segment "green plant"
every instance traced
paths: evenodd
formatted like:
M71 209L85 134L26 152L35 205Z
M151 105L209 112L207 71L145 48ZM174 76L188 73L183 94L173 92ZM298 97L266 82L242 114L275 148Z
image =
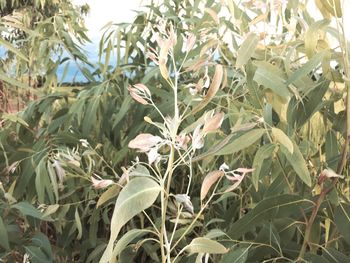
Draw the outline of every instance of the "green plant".
M343 34L340 1L315 1L325 19L315 21L304 1L260 1L248 2L184 1L170 0L158 5L150 4L146 12L139 12L133 24L109 25L100 43L100 61L95 71L101 78L101 82L75 89L54 89L54 93L41 97L17 115L2 115L1 145L2 195L1 203L2 237L22 229L15 217L27 222L23 238L0 244L0 253L8 259L30 255L33 262L41 262L26 247L35 247L38 239L45 244L44 255L51 255L55 262L77 261L90 262L106 261L131 262L229 262L233 259L242 262L347 262L349 257L349 232L348 145L349 141L348 70L348 43ZM118 61L115 66L110 63L115 57ZM128 146L142 152L129 151Z

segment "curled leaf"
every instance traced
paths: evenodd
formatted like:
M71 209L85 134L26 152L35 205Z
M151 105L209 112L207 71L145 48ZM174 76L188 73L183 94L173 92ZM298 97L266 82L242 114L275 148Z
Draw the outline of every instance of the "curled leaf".
M214 171L213 171L207 174L203 181L201 189L200 198L202 200L205 198L212 185L220 178L225 175L224 171L218 170Z
M176 202L183 205L183 207L193 215L194 214L194 210L193 205L191 201L189 196L186 194L178 194L174 196L176 197L175 198Z
M185 48L186 52L189 52L193 47L196 41L196 36L194 34L190 34L187 39L186 42Z
M132 86L129 86L128 89L132 98L136 101L144 105L145 105L149 104L146 98L150 98L151 96L151 94L148 88L143 84L139 83Z
M147 152L148 151L153 147L162 141L162 138L158 137L160 136L155 136L151 134L146 133L144 134L140 134L135 138L129 142L128 147L132 149L138 149L143 152Z
M225 174L226 178L231 181L234 182L233 185L226 189L225 192L229 192L234 190L240 185L244 178L246 174L254 171L254 169L248 168L239 168L235 170L231 171L233 172L228 172L232 174L232 176ZM237 174L240 173L242 174Z
M114 184L114 182L112 180L108 179L96 179L95 177L91 177L91 180L94 188L96 189L100 189L108 187L110 185Z
M148 159L148 163L151 164L155 162L159 159L160 155L159 155L156 147L154 147L147 153Z
M215 115L210 117L206 120L203 128L203 132L206 133L213 132L220 128L222 123L224 119L224 113L221 112L216 114Z
M52 165L55 169L55 171L60 183L62 183L64 179L66 176L66 175L65 171L57 160L54 160L53 164Z
M212 100L219 89L222 82L224 69L222 65L216 65L215 72L211 83L209 87L208 91L206 95L200 103L193 108L192 113L193 114L194 114L202 109Z
M160 49L159 58L159 66L160 72L163 78L166 79L169 77L167 66L166 66L168 58L168 53L172 43L171 39L169 39L164 41Z
M204 145L204 141L203 136L201 130L201 125L198 125L195 129L193 133L192 140L192 147L194 150L199 149L201 149Z

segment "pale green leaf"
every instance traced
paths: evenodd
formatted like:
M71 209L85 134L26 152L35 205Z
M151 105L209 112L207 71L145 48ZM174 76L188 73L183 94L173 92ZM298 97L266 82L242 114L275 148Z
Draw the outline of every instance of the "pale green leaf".
M6 226L5 225L1 216L0 217L0 246L7 250L10 250L8 235Z
M29 62L29 59L22 53L20 49L19 49L14 46L9 42L0 37L0 45L1 45L13 53L18 57L26 61L27 62Z
M303 77L308 75L311 71L315 70L319 66L327 51L326 51L315 54L307 63L306 63L301 67L291 74L291 75L287 80L286 85L290 85L290 84L295 82L299 80Z
M289 137L284 133L281 129L273 127L271 130L272 132L273 137L277 140L276 141L283 145L292 155L294 149L293 144Z
M110 262L112 258L113 248L114 241L117 239L119 232L124 225L133 217L149 207L154 203L158 196L161 190L161 188L158 183L151 179L147 177L139 177L130 181L121 191L117 199L115 207L113 213L111 221L111 225L110 238L106 249L99 263L106 262Z
M216 151L215 155L221 155L232 154L242 150L250 146L260 139L263 134L265 133L265 129L255 129L250 131L237 138L217 152Z
M127 245L135 239L143 236L152 231L145 229L133 229L129 231L120 238L116 244L113 251L113 254L112 259L117 258L117 257Z
M272 154L275 148L275 145L273 144L267 144L259 148L254 157L253 166L254 170L252 174L252 182L256 190L257 192L258 190L258 188L260 176L260 172L265 159L271 158L272 156Z
M237 56L236 67L240 67L246 64L247 62L251 57L253 55L257 45L259 41L259 39L257 35L253 33L250 33L243 42L237 52Z
M265 62L259 61L261 62L256 62L257 68L253 80L257 82L258 84L263 86L271 90L275 93L283 98L288 97L290 94L286 84L285 81L283 74L276 66L274 66L267 62Z
M78 234L76 238L79 240L81 239L82 235L82 226L78 210L78 208L76 208L75 213L75 222L78 232Z
M296 173L299 177L307 186L311 187L311 179L310 174L306 165L306 162L298 146L294 143L293 142L293 146L294 150L292 155L289 150L285 147L282 144L281 149L282 153L286 156L286 158Z
M224 246L218 242L204 237L200 237L192 240L192 242L188 245L186 250L190 252L189 253L193 254L194 253L200 253L219 254L223 254L227 253L228 249Z

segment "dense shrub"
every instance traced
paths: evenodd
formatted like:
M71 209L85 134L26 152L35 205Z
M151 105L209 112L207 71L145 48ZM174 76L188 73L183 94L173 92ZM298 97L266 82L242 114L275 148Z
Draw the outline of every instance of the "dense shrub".
M168 0L159 5L149 5L146 12L139 12L133 24L110 25L101 40L100 47L101 62L90 75L91 84L81 88L51 89L16 115L3 115L1 133L1 181L0 254L6 261L13 262L24 256L32 262L132 262L348 262L350 248L349 230L348 147L350 131L348 90L349 70L348 41L344 38L340 1L315 1L324 18L316 22L302 1L252 1L248 2L186 1Z

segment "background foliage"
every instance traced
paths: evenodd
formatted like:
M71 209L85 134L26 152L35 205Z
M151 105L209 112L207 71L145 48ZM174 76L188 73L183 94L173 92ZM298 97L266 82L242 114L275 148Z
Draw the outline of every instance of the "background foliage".
M150 4L144 12L139 12L132 24L109 25L100 41L100 62L90 71L81 67L91 83L83 87L61 87L55 73L67 55L76 60L89 64L80 46L86 39L81 9L73 7L69 1L1 1L1 45L7 50L6 57L1 59L0 78L4 89L30 91L38 98L28 102L26 107L16 114L2 113L1 118L0 145L1 149L0 164L0 257L6 262L17 262L27 256L31 262L98 262L108 243L112 213L121 187L116 183L103 190L95 189L90 179L95 175L118 182L138 154L140 162L147 161L145 156L129 149L127 144L140 133L155 133L156 129L143 120L146 115L154 122L163 122L152 107L134 103L127 88L132 84L143 83L149 88L160 111L166 116L173 116L174 95L148 50L158 50L157 36L174 28L177 42L173 49L176 67L182 65L184 70L178 79L179 109L194 109L203 97L191 94L191 88L207 86L214 82L217 65L223 65L223 75L219 90L203 109L192 111L180 127L181 131L193 131L193 123L210 110L225 112L225 116L220 131L207 136L204 146L192 160L191 171L193 175L190 196L194 211L192 218L181 213L181 223L174 235L177 240L190 225L190 230L180 242L171 259L192 241L202 243L201 237L218 242L229 250L224 255L193 249L182 254L178 262L275 262L303 261L316 262L348 262L350 254L350 222L348 148L350 130L348 90L350 77L348 43L344 36L340 1L314 1L324 17L318 20L311 15L304 1L187 1L167 0L160 4ZM131 257L138 262L162 261L159 244L150 238L151 225L141 212L123 227L118 237L127 241L118 254L119 262L130 262ZM219 168L224 162L231 168L251 167L256 170L246 176L238 188L231 192L216 194L195 223L191 224L201 208L200 192L205 175ZM179 167L174 172L171 188L172 193L183 193L187 183L187 167ZM161 217L159 197L147 211L158 225ZM197 38L195 44L187 55L183 47L191 33ZM177 214L168 209L166 225L171 227ZM147 175L145 167L135 162L136 173ZM218 189L225 189L228 183L219 181ZM39 81L41 89L34 89Z

